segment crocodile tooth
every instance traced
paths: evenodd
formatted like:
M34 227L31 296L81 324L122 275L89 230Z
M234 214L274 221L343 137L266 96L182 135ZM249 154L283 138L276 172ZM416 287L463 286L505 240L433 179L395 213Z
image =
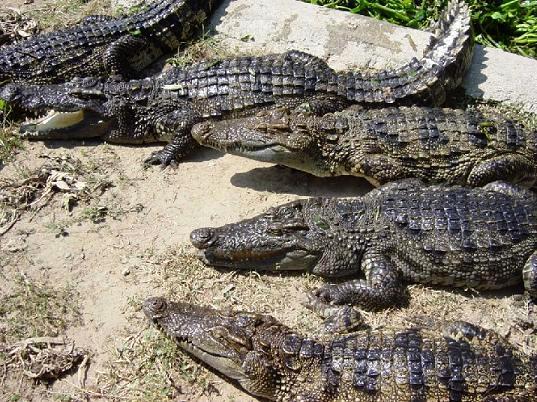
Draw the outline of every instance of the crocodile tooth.
M52 109L51 112L41 119L38 119L34 124L39 125L39 129L59 129L69 127L81 122L84 117L84 111L68 112L56 112Z

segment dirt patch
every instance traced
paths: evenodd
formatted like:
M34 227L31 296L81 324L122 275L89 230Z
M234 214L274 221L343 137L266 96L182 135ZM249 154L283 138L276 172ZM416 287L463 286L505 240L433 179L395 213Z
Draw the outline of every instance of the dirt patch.
M0 45L9 44L15 41L26 38L36 34L39 30L38 24L36 20L30 17L19 9L14 7L12 8L0 9Z

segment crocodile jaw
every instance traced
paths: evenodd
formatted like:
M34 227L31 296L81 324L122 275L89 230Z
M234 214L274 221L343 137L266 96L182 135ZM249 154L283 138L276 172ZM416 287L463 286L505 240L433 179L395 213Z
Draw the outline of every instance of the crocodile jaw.
M184 350L197 358L220 373L234 380L243 381L247 379L247 377L239 365L230 358L226 356L221 356L204 350L188 340L178 340L177 344Z
M70 112L66 112L51 110L46 116L32 122L28 122L21 125L20 130L20 136L27 138L39 140L76 139L102 137L108 133L110 129L111 122L94 112L81 110Z
M233 346L228 344L218 336L218 329L225 325L224 319L218 315L216 311L208 308L181 303L171 303L171 309L166 308L158 311L153 308L163 298L150 298L144 303L142 310L151 323L159 329L169 338L177 343L182 349L229 378L240 381L248 380L242 366L241 356Z
M304 250L292 250L281 253L275 251L273 256L270 252L261 252L257 253L254 251L249 255L239 255L219 256L216 250L206 249L198 251L198 258L207 265L237 269L277 271L310 271L317 262L319 258Z
M283 145L279 144L274 144L261 147L237 147L226 149L228 153L239 156L244 157L258 161L272 163L282 165L320 177L330 177L334 175L322 160L317 160L308 153L287 148Z
M278 134L268 135L255 129L243 128L239 131L228 130L227 126L231 123L225 122L198 124L192 131L192 136L201 145L209 147L231 154L263 162L278 164L309 173L319 177L329 177L334 175L321 159L316 160L311 153L286 143L285 140L281 141Z

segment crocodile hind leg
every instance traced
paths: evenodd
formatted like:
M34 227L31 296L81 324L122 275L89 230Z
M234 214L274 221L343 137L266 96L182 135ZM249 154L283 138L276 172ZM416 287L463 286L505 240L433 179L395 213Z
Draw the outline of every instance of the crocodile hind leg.
M308 294L306 302L301 303L323 319L323 330L327 333L338 333L340 334L352 332L364 325L362 316L359 310L353 306L345 305L332 305L311 294Z
M148 43L144 38L128 35L120 38L107 47L103 55L103 62L106 69L112 75L116 75L122 78L132 78L136 77L137 73L131 66L129 61L133 54L140 54L143 48L148 47Z
M528 293L531 300L537 303L537 251L535 251L529 258L526 262L523 269L523 280L525 289Z
M366 279L352 280L338 284L328 284L316 290L312 296L312 300L318 298L322 302L338 305L349 304L358 306L370 310L376 310L386 308L395 305L404 298L404 288L399 273L393 263L387 259L384 255L375 251L368 251L363 257L361 263L361 267L365 274Z
M362 176L372 184L373 186L378 187L383 184L408 177L408 175L400 162L388 156L382 155L367 155L366 157L356 161L353 160L352 171L355 175Z
M468 347L464 347L463 341L478 350L485 350L491 360L484 359L480 362L482 381L489 384L489 389L512 389L508 396L504 394L495 396L494 393L481 400L488 402L529 402L535 400L534 396L537 389L530 385L526 388L527 380L521 372L520 362L513 354L513 348L508 341L497 333L464 321L454 321L443 328L442 335L462 343L448 351L451 360L464 360L468 357L473 358L466 351Z
M467 180L468 185L473 186L482 186L490 182L497 180L503 180L516 183L526 183L531 186L535 182L537 175L536 169L533 162L520 155L506 155L493 158L480 163L473 168L470 173Z
M502 193L508 195L512 197L521 198L531 198L535 197L535 193L525 187L519 185L506 182L502 181L494 181L483 186L483 189L497 192Z
M332 71L332 70L324 60L318 57L308 53L296 50L291 50L284 53L283 54L284 59L303 65L317 69L324 69Z

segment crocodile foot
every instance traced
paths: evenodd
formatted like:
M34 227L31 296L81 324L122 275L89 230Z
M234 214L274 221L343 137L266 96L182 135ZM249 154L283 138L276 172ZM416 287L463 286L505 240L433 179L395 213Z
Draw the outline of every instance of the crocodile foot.
M326 333L349 333L354 331L365 325L360 312L357 308L347 305L334 305L324 302L313 294L308 294L306 302L301 303L306 307L324 319L323 326L323 331Z
M321 302L332 305L337 305L342 304L347 302L345 293L341 291L341 287L335 284L326 284L319 288L314 291L312 296L317 298Z
M174 154L172 154L166 151L166 147L162 149L154 152L148 157L144 161L144 167L155 166L160 166L164 168L168 166L176 167L178 163L176 159Z

